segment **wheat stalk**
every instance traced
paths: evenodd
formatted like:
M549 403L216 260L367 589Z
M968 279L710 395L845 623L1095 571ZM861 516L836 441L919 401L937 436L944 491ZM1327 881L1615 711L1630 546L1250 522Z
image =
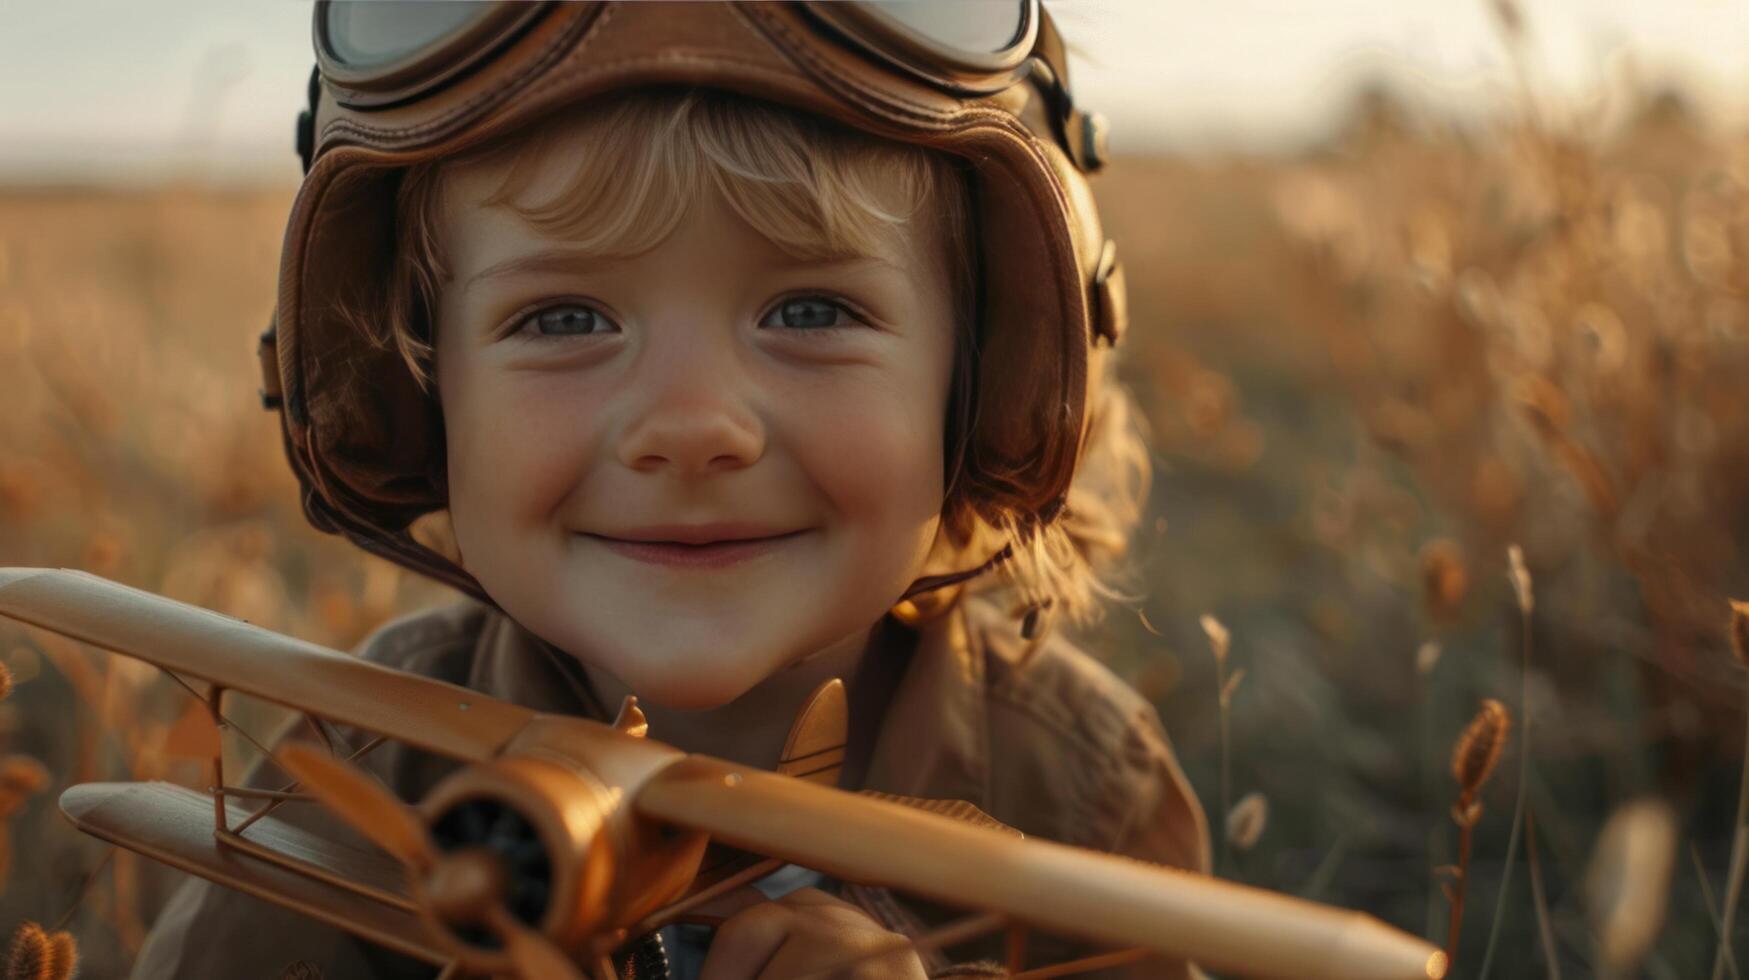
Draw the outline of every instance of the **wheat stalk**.
M1525 814L1526 789L1530 764L1530 742L1529 679L1532 649L1531 616L1534 605L1533 584L1521 548L1516 543L1508 547L1509 576L1520 615L1521 639L1521 669L1520 714L1522 733L1519 742L1519 767L1514 812L1501 879L1483 962L1477 978L1483 980L1487 977L1496 948ZM1537 903L1539 927L1546 929L1547 910Z
M1743 879L1745 860L1749 855L1749 727L1745 729L1743 773L1740 777L1739 795L1724 903L1721 913L1718 946L1711 974L1712 980L1722 980L1727 957L1731 955L1733 927ZM1731 616L1729 624L1729 635L1732 652L1740 665L1749 668L1749 603L1731 599ZM1746 703L1746 718L1749 718L1749 703Z
M1220 775L1220 813L1228 813L1231 809L1230 725L1230 700L1232 691L1229 687L1225 666L1230 647L1230 634L1226 627L1211 614L1203 614L1199 620L1209 642L1211 651L1216 663L1217 674ZM1231 862L1231 849L1229 840L1224 835L1221 840L1217 866L1213 870L1218 876Z
M1716 934L1720 934L1720 911L1715 901L1708 879L1707 873L1696 845L1690 841L1689 852L1696 875L1703 902ZM1725 960L1726 968L1733 980L1741 980L1731 950L1727 946Z
M1533 901L1538 912L1537 919L1539 938L1543 946L1548 975L1553 980L1560 980L1561 976L1552 926L1546 910L1547 905L1536 845L1536 826L1534 816L1534 807L1527 805L1525 812L1525 835L1527 864L1532 887Z
M1459 787L1459 797L1452 809L1452 816L1459 829L1459 852L1457 864L1448 870L1455 876L1450 892L1450 916L1445 950L1448 964L1454 963L1461 931L1474 829L1482 810L1478 797L1482 787L1495 768L1502 753L1511 727L1511 716L1504 704L1494 699L1484 699L1478 712L1455 743L1451 767L1453 777Z

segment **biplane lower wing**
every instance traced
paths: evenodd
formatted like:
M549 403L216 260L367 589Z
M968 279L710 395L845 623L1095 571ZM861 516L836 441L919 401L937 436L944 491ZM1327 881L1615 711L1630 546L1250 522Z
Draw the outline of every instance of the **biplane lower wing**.
M179 869L299 912L401 953L441 966L451 958L431 939L406 893L405 875L399 866L375 853L347 847L266 816L249 827L241 843L226 843L214 834L215 799L209 794L162 782L79 784L63 792L60 807L80 830ZM227 810L232 826L249 816L249 811L232 803Z
M206 610L122 585L100 577L67 569L0 568L0 614L227 689L353 726L464 761L476 762L491 758L536 715L532 711L443 682L387 668Z

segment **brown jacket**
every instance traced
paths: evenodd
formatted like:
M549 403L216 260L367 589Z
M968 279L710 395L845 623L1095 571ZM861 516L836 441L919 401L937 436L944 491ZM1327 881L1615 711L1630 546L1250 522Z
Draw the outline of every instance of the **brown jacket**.
M841 785L922 797L965 800L1028 835L1207 872L1209 847L1205 819L1150 704L1101 665L1060 637L1047 638L1025 661L1015 623L974 598L916 630L886 618L872 633L870 651L851 687L851 731ZM167 903L135 965L134 980L178 978L275 979L294 961L318 966L326 980L429 977L437 972L290 912L197 879L189 882ZM362 652L367 659L460 684L544 712L610 718L575 663L492 609L466 601L401 619L367 639ZM451 762L391 743L369 756L371 767L405 798L417 799L453 767ZM843 893L892 929L909 932L941 923L963 911L935 907L878 889L850 888ZM999 937L956 947L927 963L933 976L990 973L971 962L999 955ZM308 828L356 840L320 809L303 804L278 811ZM1154 961L1099 976L1165 978L1199 976L1192 966ZM1092 950L1036 935L1028 943L1034 966ZM271 770L253 778L266 785L282 778Z

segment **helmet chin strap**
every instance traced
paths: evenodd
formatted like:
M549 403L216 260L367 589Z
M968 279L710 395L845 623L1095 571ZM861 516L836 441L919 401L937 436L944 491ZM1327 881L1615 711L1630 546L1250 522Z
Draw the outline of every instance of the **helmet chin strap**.
M900 602L905 602L917 596L961 583L983 574L1011 558L1013 553L1013 546L1010 542L985 562L971 569L920 578L910 585L900 598Z
M1013 545L1011 541L983 563L971 569L920 578L908 588L891 610L891 614L902 622L914 626L941 613L953 605L951 593L944 597L928 595L960 584L988 572L1013 557ZM1028 656L1048 630L1049 614L1054 603L1050 597L1041 600L1026 602L1017 607L1013 614L1020 622L1019 633L1028 643Z

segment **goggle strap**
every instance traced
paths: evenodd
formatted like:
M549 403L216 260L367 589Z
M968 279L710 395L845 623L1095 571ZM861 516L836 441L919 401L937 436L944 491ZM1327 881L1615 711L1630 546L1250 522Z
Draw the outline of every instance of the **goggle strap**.
M316 141L315 122L318 102L321 90L320 65L315 65L312 69L308 85L307 100L307 108L299 113L296 124L295 139L295 148L301 162L303 174L307 175L312 167Z
M1066 46L1054 25L1054 21L1045 13L1041 3L1039 32L1034 47L1034 57L1042 58L1056 76L1057 84L1065 97L1071 91Z

